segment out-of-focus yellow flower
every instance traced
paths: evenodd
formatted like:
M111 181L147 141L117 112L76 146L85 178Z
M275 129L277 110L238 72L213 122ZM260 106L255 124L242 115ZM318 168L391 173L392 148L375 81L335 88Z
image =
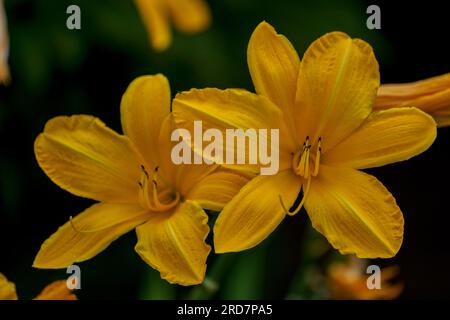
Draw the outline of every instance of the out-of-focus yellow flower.
M211 248L205 242L209 230L207 213L201 208L220 211L249 179L221 168L217 165L175 165L171 160L173 120L170 110L171 96L168 80L160 75L139 77L130 84L122 99L121 108L122 127L125 135L116 133L95 117L84 115L54 118L48 121L44 130L35 141L35 154L40 166L51 180L62 188L76 195L99 201L64 225L43 244L34 261L34 268L64 268L74 263L90 259L106 248L110 243L129 231L136 229L138 241L135 249L144 261L161 273L161 277L172 283L187 285L198 284L203 281L206 269L206 260Z
M194 121L201 120L205 126L225 131L229 129L279 128L279 173L272 175L260 175L247 184L225 207L215 223L214 232L215 249L217 253L241 251L255 246L271 234L287 215L296 215L304 205L314 228L324 235L333 246L344 254L354 253L362 258L391 257L397 253L403 240L403 216L392 194L374 177L359 170L406 160L426 150L436 138L436 123L430 116L416 108L401 108L372 112L373 103L379 86L379 67L370 45L360 39L353 39L341 32L327 33L309 46L301 62L291 43L264 21L255 30L249 42L247 60L257 94L242 90L196 89L178 94L174 100L173 111L177 124L193 132Z
M138 9L145 25L148 31L150 42L154 49L160 51L167 49L170 45L172 40L172 36L170 28L170 20L172 20L177 28L181 31L187 33L194 33L199 32L205 29L209 26L211 19L211 15L209 7L205 0L135 0Z
M433 116L439 127L450 126L450 73L446 74L410 83L390 84L383 85L379 88L374 108L380 110L407 106L416 107L424 111Z
M17 296L15 284L11 282L9 282L7 278L1 273L0 274L0 300L17 300L18 298Z
M71 290L67 288L67 285L66 280L59 280L50 284L46 287L43 290L38 296L36 296L35 300L77 300L77 298L72 292L71 294Z
M10 75L8 62L9 48L9 38L7 24L7 20L3 2L3 0L0 0L0 84L9 84L10 80Z
M77 300L76 295L72 293L70 289L68 289L66 284L66 280L59 280L50 284L46 287L43 290L38 296L36 296L35 300ZM11 282L0 272L0 300L18 300L15 284Z
M328 272L328 280L331 298L338 300L388 300L397 298L403 290L403 283L391 284L390 282L399 275L399 266L392 266L381 269L381 289L369 289L367 285L367 280L370 275L365 273L367 261L361 259L353 258L346 262L337 262L331 265Z

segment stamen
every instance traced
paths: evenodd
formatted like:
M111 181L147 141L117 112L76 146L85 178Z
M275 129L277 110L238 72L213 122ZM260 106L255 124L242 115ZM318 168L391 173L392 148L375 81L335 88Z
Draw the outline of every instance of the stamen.
M286 215L289 215L289 213L285 206L283 201L281 195L279 195L279 200L284 212L285 212Z
M318 175L319 171L320 160L321 154L321 137L319 137L318 142L316 154L315 161L315 166L314 171L312 175L312 176L316 177Z
M153 176L157 175L158 180L162 182L165 186L170 187L173 185L167 180L165 179L164 178L162 174L158 174L159 170L159 166L156 166L154 170L154 174Z
M141 164L141 169L142 171L145 175L148 180L149 176L144 166L142 165Z
M299 212L301 210L303 206L310 189L311 179L310 177L307 181L307 185L305 190L303 193L303 197L301 201L297 207L296 208L292 207L288 210L287 210L285 205L282 199L281 195L279 195L279 199L282 207L284 211L287 215L293 216ZM302 188L303 190L303 185Z
M316 153L313 159L311 155L311 149L315 146L309 143L309 136L307 136L302 148L302 149L297 152L292 154L292 168L295 173L296 174L306 179L307 181L311 177L316 177L319 173L320 163L322 150L321 145L321 137L318 138L317 143ZM311 162L314 161L314 164Z
M304 145L301 155L300 161L298 164L298 169L296 170L297 174L306 178L310 177L309 176L309 154L311 145L309 143L309 136L307 136Z
M151 190L149 190L149 176L144 166L141 165L142 173L140 182L138 182L140 189L139 198L141 205L153 211L165 211L170 209L177 205L181 197L177 191L175 194L175 199L171 200L170 203L165 204L161 202L158 193L158 185L157 180L162 177L157 176L158 167L155 168L152 177L151 181L153 185ZM168 190L169 194L172 191ZM162 193L165 194L165 192Z
M303 176L307 179L308 179L310 174L309 170L310 164L310 151L311 145L307 146L305 157L304 175Z
M301 152L297 152L294 156L292 160L292 167L294 168L294 172L298 175L300 175L299 169L299 165L300 157L305 149L305 143Z
M179 202L180 196L178 192L176 193L175 198L176 196L175 200L170 203L166 204L161 203L158 197L157 188L157 184L156 180L157 176L156 176L158 169L156 166L152 181L154 185L153 192L153 200L157 207L162 211L167 210L171 208Z
M150 199L148 183L148 174L143 166L142 165L142 170L143 174L141 178L142 191L143 201L146 207L153 210L155 209L152 204Z

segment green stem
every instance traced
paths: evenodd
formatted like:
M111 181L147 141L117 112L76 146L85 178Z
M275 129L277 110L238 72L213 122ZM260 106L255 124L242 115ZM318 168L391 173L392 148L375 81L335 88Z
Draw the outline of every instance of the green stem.
M321 268L329 258L330 250L328 243L308 224L304 233L303 245L301 250L302 256L298 269L292 281L287 297L289 299L322 299L324 297L322 292L312 292L309 283L311 277L316 277L316 273L322 271Z
M200 285L192 288L188 294L187 297L188 300L207 300L212 298L216 294L220 287L220 281L226 270L228 270L234 259L236 255L230 254L225 254L223 255L218 255L215 260L213 265L211 268L209 274L205 278L204 282Z

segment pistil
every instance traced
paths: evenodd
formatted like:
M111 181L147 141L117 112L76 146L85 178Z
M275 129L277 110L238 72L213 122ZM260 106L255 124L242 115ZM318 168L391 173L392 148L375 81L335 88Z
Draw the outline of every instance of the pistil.
M310 189L311 181L312 177L316 177L319 173L321 154L322 150L321 146L322 140L320 136L318 139L316 149L316 153L314 159L314 167L311 166L311 157L310 153L313 146L310 143L309 136L307 136L305 141L301 150L294 154L292 160L292 168L294 172L298 175L304 179L301 189L297 198L292 207L288 209L285 205L280 194L279 199L282 207L286 214L290 215L294 215L298 213L303 206ZM313 171L311 172L312 167Z

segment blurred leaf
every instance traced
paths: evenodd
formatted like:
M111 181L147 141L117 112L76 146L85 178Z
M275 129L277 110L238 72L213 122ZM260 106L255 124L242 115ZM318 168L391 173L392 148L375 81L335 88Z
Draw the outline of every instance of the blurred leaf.
M0 186L1 194L0 192L2 207L2 211L8 214L10 220L16 221L20 216L15 214L19 207L21 199L21 194L22 188L21 181L21 177L19 173L19 170L16 165L12 162L5 159L0 158Z
M263 291L266 271L264 267L267 258L266 253L266 246L262 245L255 248L238 254L237 261L234 266L229 269L223 285L223 290L221 294L221 298L226 299L261 299L265 296Z
M141 282L138 297L138 299L149 300L170 300L176 298L176 286L170 284L166 281L160 278L159 272L149 267L145 273Z

